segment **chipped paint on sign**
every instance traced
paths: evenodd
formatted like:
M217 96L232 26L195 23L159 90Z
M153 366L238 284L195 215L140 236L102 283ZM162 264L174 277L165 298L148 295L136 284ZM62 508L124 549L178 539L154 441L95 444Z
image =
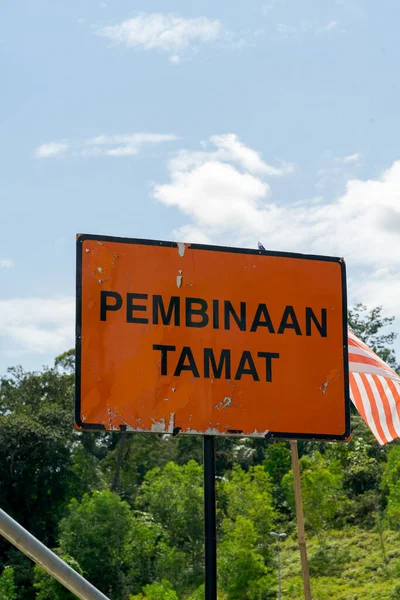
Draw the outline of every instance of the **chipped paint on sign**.
M175 414L173 413L171 413L170 416L168 428L168 433L172 434L175 427Z
M179 289L182 285L183 275L183 270L178 270L178 276L176 278L176 284Z
M181 242L178 242L177 244L179 256L183 257L185 253L185 244Z
M211 427L203 431L191 429L187 429L185 433L197 435L196 434L215 436L213 435L221 435L221 432L217 429L213 427ZM223 436L226 433L222 433Z
M134 432L143 432L143 428L134 427L129 425L126 425L125 427L125 431Z
M226 396L222 401L217 404L216 404L214 408L218 409L227 408L231 406L232 402L232 398Z
M248 437L264 438L268 436L270 432L268 429L263 432L259 432L257 429L252 433L248 434Z
M155 421L153 423L151 427L151 430L152 432L163 433L165 432L165 420L163 417L159 422Z

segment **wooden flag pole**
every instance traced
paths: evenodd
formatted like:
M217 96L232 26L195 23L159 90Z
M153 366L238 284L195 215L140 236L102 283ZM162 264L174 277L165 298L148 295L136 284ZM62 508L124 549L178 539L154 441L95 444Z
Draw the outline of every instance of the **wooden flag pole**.
M305 600L312 600L311 593L307 554L304 525L301 485L298 452L298 445L297 440L291 440L290 443L291 448L292 466L294 478L294 486L295 496L296 512L298 531L298 537L301 560Z

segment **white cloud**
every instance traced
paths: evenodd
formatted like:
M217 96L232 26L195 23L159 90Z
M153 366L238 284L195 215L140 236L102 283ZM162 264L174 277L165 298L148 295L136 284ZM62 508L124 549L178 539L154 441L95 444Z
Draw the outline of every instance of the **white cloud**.
M14 267L14 263L13 260L9 259L0 259L0 269L3 268L10 268Z
M295 170L296 165L289 163L283 163L278 167L273 167L262 160L260 154L255 150L244 145L236 134L226 134L222 135L215 135L211 137L208 143L202 142L203 149L199 151L192 151L182 150L170 161L169 165L171 173L188 171L194 167L199 167L212 161L224 163L233 163L245 170L253 174L258 174L272 176L281 176L289 174Z
M210 244L211 241L207 234L195 226L189 225L185 225L173 231L173 235L175 240L190 240L191 243L206 244Z
M45 158L57 156L65 154L69 147L69 145L65 142L51 142L40 145L36 148L33 155L37 158Z
M360 153L354 153L346 156L342 159L343 163L349 164L347 163L355 163L361 160L362 156L362 154Z
M144 144L151 144L155 145L180 139L175 135L171 134L137 133L134 134L113 135L109 136L105 135L99 136L89 139L84 142L84 147L81 152L84 156L92 155L117 156L129 156L136 155L141 149Z
M215 160L211 160L184 170L173 170L171 174L172 179L170 184L155 186L154 195L165 204L177 206L185 213L193 218L197 224L207 228L212 228L221 233L228 229L238 227L252 230L259 214L258 204L269 192L269 185L257 177L249 173L242 173L232 165Z
M170 183L153 186L153 195L164 204L176 206L194 220L190 225L200 226L206 235L213 237L232 232L237 238L250 244L261 235L268 241L268 246L280 250L297 250L345 255L354 262L376 266L380 264L400 264L400 255L398 248L400 229L400 208L399 201L400 175L400 161L395 163L377 179L364 181L356 179L347 181L345 193L330 203L321 202L313 205L310 211L310 203L281 204L271 198L270 180L273 175L282 175L291 171L293 167L274 168L266 164L257 152L243 145L236 136L231 134L224 136L213 136L210 141L217 148L193 152L182 150L169 163Z
M229 38L230 34L226 31L218 19L210 19L205 17L187 18L171 13L141 13L135 17L124 21L116 25L102 27L97 30L98 35L105 37L118 44L122 44L132 48L146 50L158 50L169 54L171 63L178 64L183 53L200 44L205 44Z
M354 178L347 181L344 192L330 201L325 200L281 203L271 195L273 168L267 168L259 153L243 145L235 135L211 137L213 148L192 152L184 149L169 161L170 182L153 186L153 196L166 205L177 207L190 221L176 232L180 241L191 241L191 237L213 243L255 247L258 240L262 241L267 249L344 256L348 264L350 276L350 302L362 301L371 305L382 304L400 318L400 305L398 301L400 291L400 161L396 161L376 179L365 180Z
M90 157L109 156L120 157L137 155L145 145L156 145L180 139L176 135L172 134L146 133L131 133L133 134L102 135L86 139L82 141L65 143L65 147L62 153L66 156L67 149L70 149L70 154L74 156ZM55 143L49 143L39 147L35 150L34 155L39 156L38 152L40 151L40 157L52 157L57 153L43 150Z
M181 150L169 163L171 183L162 185L155 185L153 189L154 196L164 204L176 206L194 219L196 227L200 225L203 229L203 235L209 235L207 228L218 234L238 227L238 231L250 230L258 226L261 213L259 203L269 195L269 185L264 179L265 177L282 176L293 171L294 165L284 163L280 168L271 166L261 159L259 153L243 144L235 134L212 136L209 145L203 144L203 151L194 151Z
M397 267L385 267L379 268L372 272L368 272L364 273L357 283L357 289L351 289L352 293L358 297L359 301L363 301L364 298L367 298L370 305L373 306L383 305L385 312L390 315L397 315L398 320L400 317L399 303L400 293L400 281L399 272ZM397 329L399 330L400 323L397 323ZM354 284L350 287L354 288Z
M8 353L15 355L32 354L59 353L73 346L74 342L74 322L75 306L73 298L46 299L40 298L20 298L18 299L0 300L0 339L6 342Z

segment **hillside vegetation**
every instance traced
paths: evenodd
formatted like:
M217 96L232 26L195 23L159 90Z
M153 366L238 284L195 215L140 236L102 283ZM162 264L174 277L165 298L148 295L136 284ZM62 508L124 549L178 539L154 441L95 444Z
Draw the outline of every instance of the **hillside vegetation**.
M0 506L114 600L199 600L204 597L203 495L202 440L199 436L172 436L156 434L82 433L73 430L74 354L72 350L57 358L54 367L32 373L13 367L0 379ZM397 441L380 448L356 412L352 413L352 439L349 443L298 442L313 600L400 599L400 445ZM295 516L290 447L286 441L219 438L216 446L218 545L218 585L221 600L267 600L277 598L277 544L270 531L286 532L287 537L281 544L282 599L303 599ZM73 596L4 540L0 540L0 600L69 600ZM396 368L396 361L391 345L395 336L385 331L392 320L383 318L380 307L368 313L360 306L349 313L354 331Z
M327 549L321 552L319 541L314 537L308 540L308 554L311 577L311 587L314 600L360 600L364 599L395 600L400 598L400 535L396 532L388 531L384 532L384 542L386 549L387 562L386 566L378 533L353 527L338 531L327 531ZM283 544L281 557L282 561L282 596L286 599L299 600L304 599L300 560L296 538L294 537Z

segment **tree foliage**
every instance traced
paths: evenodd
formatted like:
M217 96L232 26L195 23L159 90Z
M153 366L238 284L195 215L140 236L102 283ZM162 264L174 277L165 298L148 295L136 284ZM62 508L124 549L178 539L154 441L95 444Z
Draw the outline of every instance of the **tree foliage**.
M235 521L225 520L223 526L224 536L219 548L219 571L220 585L228 600L242 600L254 597L255 587L269 574L262 555L257 550L258 535L251 520L242 516L238 515ZM263 597L268 598L275 597L271 595Z
M14 572L13 568L9 567L5 567L0 575L0 600L17 600L17 592L15 584L14 576Z
M344 501L343 484L343 473L338 464L334 462L329 463L318 451L309 456L304 456L299 460L300 466L302 490L305 518L309 528L323 539L323 533L328 527L333 525L334 519L340 510L341 505ZM284 477L284 485L286 489L289 503L294 514L295 508L293 475L290 471Z
M118 495L106 490L90 494L85 494L80 504L74 499L70 502L68 514L60 523L60 546L62 553L72 556L76 559L88 579L105 594L117 598L123 598L129 583L128 580L131 561L130 545L133 516L127 503L121 500Z
M172 584L167 580L163 579L160 583L155 583L146 585L143 589L143 593L130 597L130 600L178 600L178 596L174 590Z
M194 461L190 461L182 466L170 462L163 468L156 467L147 474L140 491L140 505L153 516L155 522L163 526L165 534L164 556L160 557L159 564L160 574L167 576L168 569L175 574L170 578L176 587L188 580L201 583L203 568L203 475L202 468ZM177 570L174 562L177 561Z
M274 516L272 505L272 485L268 475L262 466L258 465L245 471L239 467L234 467L221 486L221 499L225 506L224 512L227 517L222 524L229 530L228 520L234 524L241 518L247 519L254 527L256 549L267 560L270 556L269 533L272 527Z
M77 597L69 591L61 584L52 577L43 569L39 566L35 564L34 571L34 587L36 591L36 600L73 600ZM81 575L82 571L78 563L71 556L65 555L61 555L61 558L71 567Z
M62 513L70 480L71 453L73 438L73 383L70 375L61 374L55 369L46 369L40 374L26 373L19 368L9 370L6 376L0 380L0 471L2 475L2 484L0 488L0 505L33 533L44 541L52 543L54 539L54 522Z
M56 359L54 366L35 373L12 367L0 380L0 505L41 540L53 548L96 586L115 600L199 600L204 597L204 561L202 440L200 436L167 436L156 434L83 433L73 430L74 379L75 353L68 351ZM352 439L347 444L305 441L299 442L301 474L307 535L311 542L310 565L313 576L326 578L342 569L349 551L339 552L332 541L338 533L355 530L359 539L367 531L376 536L378 553L370 571L380 568L393 578L390 588L392 596L400 583L400 569L394 566L400 558L385 540L400 531L400 446L396 441L387 447L380 447L359 416L355 412L352 416ZM276 544L269 534L273 530L285 531L288 536L281 546L297 558L296 531L290 449L287 442L250 439L218 438L216 442L219 595L222 600L266 600L277 597ZM6 541L0 541L0 600L68 600L72 595ZM382 307L369 310L360 304L349 311L349 322L354 332L395 368L396 362L393 347L392 318L384 317ZM300 598L302 588L293 580L284 597ZM313 544L313 534L319 537L318 549ZM336 588L330 597L341 597ZM320 597L325 593L314 583Z

